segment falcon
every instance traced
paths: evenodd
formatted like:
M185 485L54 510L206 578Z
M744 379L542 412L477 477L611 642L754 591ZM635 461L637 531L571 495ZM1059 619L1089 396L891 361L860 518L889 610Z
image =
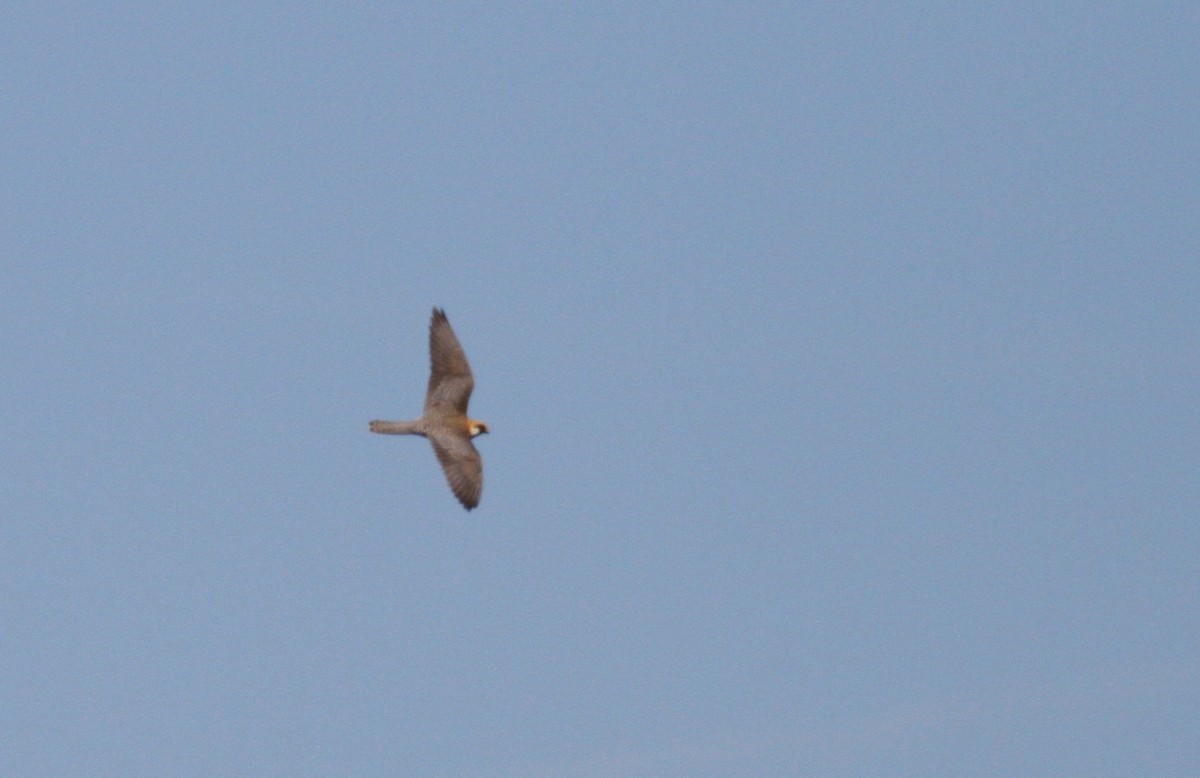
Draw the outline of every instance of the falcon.
M444 472L451 490L462 505L469 511L479 504L483 485L481 456L472 442L473 437L490 432L484 422L467 417L467 407L474 385L474 379L464 352L443 310L434 307L430 327L430 350L431 372L426 395L423 415L415 421L390 421L374 420L369 423L369 431L380 434L419 435L429 440Z

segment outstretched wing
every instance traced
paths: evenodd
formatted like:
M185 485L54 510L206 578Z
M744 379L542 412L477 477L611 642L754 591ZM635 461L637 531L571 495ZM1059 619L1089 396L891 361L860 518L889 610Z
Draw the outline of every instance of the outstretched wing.
M472 373L462 348L443 310L434 307L430 327L430 349L431 371L425 405L425 412L444 413L452 411L458 414L466 415L468 402L474 385Z
M448 484L457 498L468 511L479 505L483 483L481 456L468 437L442 432L429 435L429 439L445 474Z

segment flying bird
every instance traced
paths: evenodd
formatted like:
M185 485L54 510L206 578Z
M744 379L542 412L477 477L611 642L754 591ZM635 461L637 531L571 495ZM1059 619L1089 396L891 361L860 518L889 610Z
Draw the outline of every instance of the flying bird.
M434 307L430 327L430 350L431 372L422 417L413 421L370 421L369 428L373 433L419 435L429 440L440 463L452 492L468 511L479 505L483 485L481 456L472 442L472 438L490 432L485 422L467 418L467 407L474 385L474 379L464 352L443 310Z

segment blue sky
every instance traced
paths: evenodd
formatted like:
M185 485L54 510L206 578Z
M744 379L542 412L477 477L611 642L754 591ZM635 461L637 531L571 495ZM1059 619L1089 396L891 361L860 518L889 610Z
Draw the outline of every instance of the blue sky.
M178 4L6 8L0 28L0 210L3 478L0 482L0 772L10 775L933 776L1193 776L1200 773L1200 485L1200 140L1200 17L1189 4L486 4L395 5L200 7ZM366 421L418 414L427 377L426 330L431 306L445 306L477 374L472 413L488 422L483 503L469 515L452 499L425 441L368 435Z

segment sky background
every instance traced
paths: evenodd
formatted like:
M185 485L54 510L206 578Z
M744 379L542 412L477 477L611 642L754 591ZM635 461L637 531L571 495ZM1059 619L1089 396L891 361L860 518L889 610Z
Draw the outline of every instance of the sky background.
M1197 776L1200 766L1200 16L1192 3L516 4L7 4L0 15L0 426L0 774L29 776L392 775L533 776ZM468 515L452 497L425 440L368 435L367 420L418 415L428 374L427 329L431 306L445 306L477 375L472 414L489 422L482 506Z

